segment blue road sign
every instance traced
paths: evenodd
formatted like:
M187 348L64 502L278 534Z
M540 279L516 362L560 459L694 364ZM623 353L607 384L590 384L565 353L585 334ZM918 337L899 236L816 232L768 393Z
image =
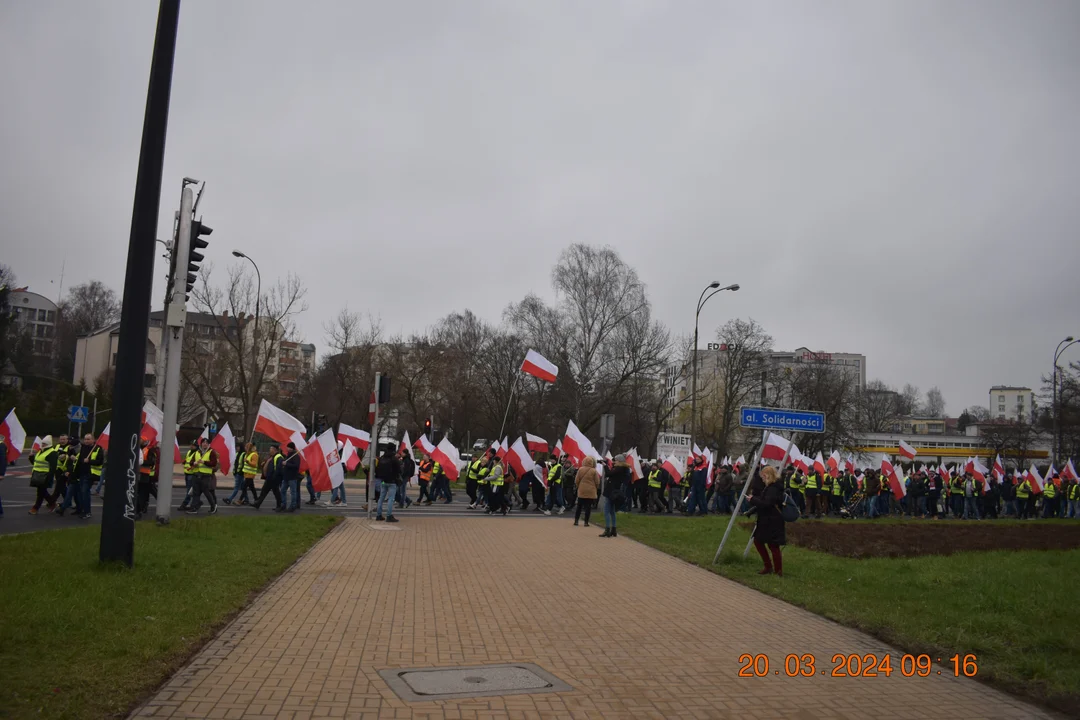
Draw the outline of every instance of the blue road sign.
M740 412L740 423L741 427L786 431L821 433L825 432L825 414L819 412L772 408L756 407L741 407Z
M70 422L83 423L88 422L90 409L86 406L76 406L69 406L68 415L68 419Z

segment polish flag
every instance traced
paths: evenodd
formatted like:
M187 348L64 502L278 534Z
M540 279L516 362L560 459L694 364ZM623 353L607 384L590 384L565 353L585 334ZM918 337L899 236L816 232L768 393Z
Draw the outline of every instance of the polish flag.
M558 368L552 363L535 351L530 349L527 353L520 370L541 380L551 383L555 383L558 373Z
M373 391L370 395L369 405L368 424L371 426L373 426L375 422L375 417L377 404L376 401L376 396Z
M556 442L554 453L554 457L558 458L562 456L563 452L562 440L561 439Z
M96 442L97 445L107 452L108 451L111 422L105 426L105 427Z
M767 440L762 452L762 458L768 460L783 461L785 454L789 454L790 459L800 456L800 451L794 443L780 436L770 432ZM790 444L790 453L787 452Z
M1030 481L1033 493L1040 494L1042 491L1044 480L1039 474L1036 467L1033 463L1026 475L1028 480Z
M821 452L819 451L813 461L813 466L815 470L820 476L824 476L826 468Z
M411 447L410 438L408 431L406 430L399 446L399 451L407 453L410 452Z
M571 419L568 423L566 433L563 439L563 446L566 453L575 460L575 465L579 465L584 458L588 456L597 458L601 457L592 444Z
M704 453L707 463L706 488L710 488L713 482L713 478L714 458L710 448L706 448Z
M984 491L989 489L989 482L988 477L990 470L982 465L978 458L973 458L971 464L971 470L975 479L982 482L984 486Z
M224 474L231 474L236 457L236 449L234 436L227 421L219 430L213 439L210 443L210 447L217 453L219 470ZM177 453L180 451L177 446Z
M303 459L306 463L311 476L312 487L317 492L325 492L342 484L344 480L344 468L338 451L336 439L332 430L327 430L315 438L300 451Z
M1048 468L1048 470L1044 477L1045 484L1046 483L1052 482L1054 476L1057 472L1052 462L1051 463Z
M1070 459L1062 470L1061 475L1062 479L1080 480L1078 476L1072 460Z
M528 449L533 452L540 453L547 453L549 449L548 444L546 440L538 436L526 433L526 440Z
M680 484L683 476L683 472L678 459L673 454L663 461L662 467L670 476L674 484Z
M451 482L456 481L459 476L460 470L463 464L457 449L445 436L438 445L433 450L431 455L442 467L443 472Z
M793 465L801 470L805 474L809 472L810 466L810 459L801 453L796 447L792 446L792 451L789 455L789 462Z
M26 440L26 433L13 408L0 425L0 434L4 437L6 445L6 454L8 463L14 462L21 454Z
M159 439L162 435L164 418L163 411L158 408L151 401L147 400L144 404L142 412L142 426L140 432L140 437L148 442L148 446L153 446L159 443Z
M705 456L703 452L694 442L692 453L693 458L696 459Z
M741 471L741 467L746 464L745 456L741 455L735 462L733 468L735 471L737 473Z
M506 437L504 437L496 449L496 457L500 460L504 460L509 450L508 442Z
M909 459L914 459L917 454L917 450L907 443L902 440L899 443L899 454L900 454Z
M856 470L855 460L852 454L850 454L845 461L845 469L850 473L854 474Z
M506 462L516 470L519 479L534 469L535 463L532 459L527 448L519 436L509 449L506 455Z
M414 444L414 447L420 448L423 453L430 457L435 450L435 446L429 440L426 435L421 435Z
M293 435L298 433L303 441L303 435L306 431L305 426L297 419L281 409L262 399L254 427L254 432L259 432L277 442L283 443L294 442ZM301 447L300 443L297 443L297 449Z
M994 462L993 467L993 472L997 477L999 481L1002 481L1005 476L1005 470L1003 464L1001 460L1000 455L997 455Z
M631 469L633 474L634 480L641 480L644 476L640 458L638 454L636 446L627 453L627 462Z
M902 499L907 493L907 489L888 455L883 455L881 463L881 472L892 481L890 484L893 493L897 500Z
M174 435L174 464L183 464L183 456L179 447L178 438Z
M834 450L827 461L830 475L835 478L839 475L840 470L841 458L838 451Z
M371 438L370 433L356 428L341 421L339 425L337 433L338 438L351 440L355 449L366 451L369 447Z
M354 472L360 461L359 455L351 439L347 438L344 442L344 446L342 450L342 461L346 469L350 472Z

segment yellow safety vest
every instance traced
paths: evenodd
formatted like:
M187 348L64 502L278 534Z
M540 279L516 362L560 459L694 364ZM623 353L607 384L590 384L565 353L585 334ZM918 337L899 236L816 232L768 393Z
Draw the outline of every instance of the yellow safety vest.
M818 489L818 479L816 474L811 474L806 477L806 481L805 485L806 489Z
M650 488L654 488L658 489L662 487L659 477L659 470L654 470L649 474L648 481L648 485Z
M58 454L57 463L57 472L66 472L68 469L68 463L69 457L67 452L61 452L57 449Z
M100 477L103 471L103 465L95 465L91 463L96 461L102 451L101 446L95 446L90 453L89 458L91 462L90 468L91 476Z
M198 450L189 450L184 457L183 466L185 474L191 474L195 472L193 468L194 463L198 458Z
M480 468L482 464L482 459L477 459L470 464L469 470L468 480L478 481L480 476Z
M842 494L842 490L841 483L839 478L835 478L832 482L832 493L834 496L838 496Z
M561 484L562 480L562 472L563 470L561 464L556 463L551 469L549 473L549 484Z
M491 479L491 484L493 488L497 488L503 486L505 483L503 474L498 476Z
M1026 499L1030 496L1031 486L1029 481L1025 480L1016 487L1016 497L1019 499Z
M432 475L437 475L441 473L441 465L437 462L435 462L432 468Z
M243 476L253 478L258 471L259 456L257 452L252 451L252 452L245 454L243 463L242 472Z
M197 473L210 475L215 471L209 465L213 451L212 449L207 451L204 453L199 453L198 457L200 464L193 470Z
M48 473L50 469L48 460L51 455L56 453L56 448L53 446L40 451L35 455L32 468L32 472L43 472Z
M1057 493L1057 489L1052 479L1048 479L1045 486L1044 491L1044 497L1047 499L1054 499Z

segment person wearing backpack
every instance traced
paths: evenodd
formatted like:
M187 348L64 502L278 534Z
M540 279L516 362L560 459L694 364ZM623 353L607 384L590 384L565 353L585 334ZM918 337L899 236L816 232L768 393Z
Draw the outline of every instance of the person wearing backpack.
M753 534L753 541L765 566L758 574L765 575L775 572L778 576L782 576L782 557L780 546L786 544L785 521L781 512L786 500L784 490L781 484L777 482L778 474L775 468L768 466L761 469L760 473L763 489L747 496L747 500L751 506L757 510L757 522ZM766 544L771 552L771 561L766 549Z

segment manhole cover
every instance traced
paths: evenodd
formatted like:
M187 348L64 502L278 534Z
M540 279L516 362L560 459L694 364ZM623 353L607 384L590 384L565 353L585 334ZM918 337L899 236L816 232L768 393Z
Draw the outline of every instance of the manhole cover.
M397 695L407 701L426 701L444 699L567 691L572 689L569 685L535 665L527 663L517 663L482 666L438 668L389 669L378 672Z
M367 525L368 530L381 531L399 531L402 529L394 525L388 525L380 523L381 524L371 524Z

